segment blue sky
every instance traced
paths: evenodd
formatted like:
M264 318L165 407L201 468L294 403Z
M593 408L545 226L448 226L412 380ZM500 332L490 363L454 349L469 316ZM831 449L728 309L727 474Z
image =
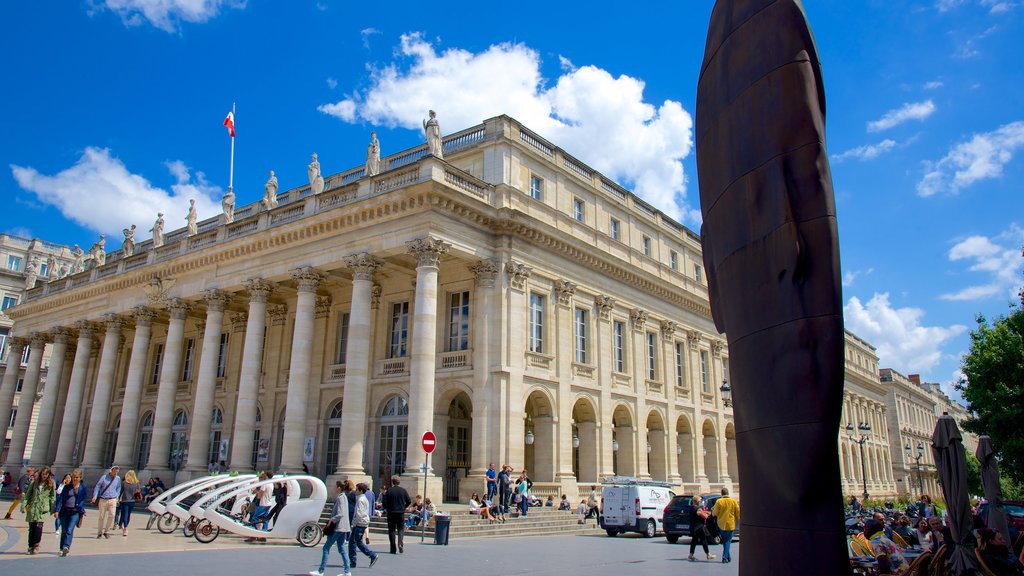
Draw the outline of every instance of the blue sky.
M104 231L109 251L120 247L120 229L134 223L144 232L164 210L170 229L183 225L189 198L196 198L202 218L216 214L228 177L229 138L220 122L237 101L235 190L240 206L260 199L268 170L275 169L283 190L304 184L309 154L318 152L325 175L360 165L371 130L377 130L384 156L422 142L420 122L433 107L446 134L506 112L695 229L701 224L691 127L696 85L712 1L551 3L399 2L375 4L322 0L93 0L17 3L4 7L11 25L0 40L5 82L0 94L0 196L0 231L87 247ZM1024 147L1024 4L1018 0L820 0L806 3L823 64L828 106L827 134L838 207L847 327L877 346L882 364L951 387L976 314L1004 314L1022 282Z

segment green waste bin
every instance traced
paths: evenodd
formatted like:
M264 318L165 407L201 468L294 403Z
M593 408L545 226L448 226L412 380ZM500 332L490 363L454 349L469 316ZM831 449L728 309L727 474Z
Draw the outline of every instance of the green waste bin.
M434 528L434 545L448 545L449 535L451 520L450 516L438 514L434 516L435 525Z

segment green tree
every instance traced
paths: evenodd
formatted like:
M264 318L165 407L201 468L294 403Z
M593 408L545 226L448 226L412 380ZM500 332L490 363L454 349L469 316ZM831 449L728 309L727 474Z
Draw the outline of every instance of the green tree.
M974 455L970 454L966 454L966 467L968 491L970 495L979 496L984 495L983 486L980 471L980 463Z
M971 432L989 435L1000 460L1000 475L1010 478L1017 484L1024 484L1024 435L1020 435L1020 427L1024 419L1024 310L1014 305L1008 315L1001 316L991 323L983 315L977 318L977 330L971 330L969 351L962 359L961 367L964 377L957 385L974 417L964 425Z

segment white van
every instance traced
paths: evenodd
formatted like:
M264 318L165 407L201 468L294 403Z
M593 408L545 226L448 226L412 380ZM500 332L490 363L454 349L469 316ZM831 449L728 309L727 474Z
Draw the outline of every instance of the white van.
M649 538L654 537L658 531L662 531L664 509L675 495L669 488L670 484L651 481L639 481L634 478L622 477L608 477L602 483L601 505L599 519L600 526L612 537L625 532L637 532Z

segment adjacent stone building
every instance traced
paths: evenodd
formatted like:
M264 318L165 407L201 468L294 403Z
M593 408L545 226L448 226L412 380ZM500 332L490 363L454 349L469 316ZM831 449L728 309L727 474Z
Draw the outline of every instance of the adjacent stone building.
M845 394L839 441L840 460L844 494L861 496L866 492L873 499L891 498L897 496L897 486L890 457L890 435L887 429L887 388L879 379L878 358L873 346L851 332L846 330L845 347Z

